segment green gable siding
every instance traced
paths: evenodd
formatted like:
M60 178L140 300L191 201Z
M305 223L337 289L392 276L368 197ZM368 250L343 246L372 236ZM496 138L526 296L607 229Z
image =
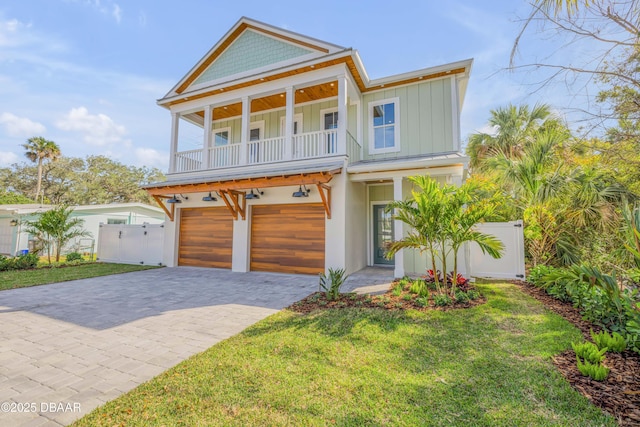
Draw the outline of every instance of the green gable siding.
M253 31L247 30L238 37L194 82L195 85L251 70L309 54L313 51L266 36Z
M365 154L365 160L377 160L444 152L453 151L453 125L451 97L451 79L441 79L429 82L384 90L364 95L362 113ZM369 155L369 102L399 97L400 152Z

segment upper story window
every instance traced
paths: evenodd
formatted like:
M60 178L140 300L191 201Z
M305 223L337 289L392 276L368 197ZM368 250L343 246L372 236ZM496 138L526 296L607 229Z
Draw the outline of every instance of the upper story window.
M394 98L369 103L369 130L370 152L374 154L378 153L393 152L400 151L399 130L399 98Z
M214 134L214 146L224 146L229 144L231 138L230 137L231 129L229 128L221 128L219 129L215 129L213 130Z

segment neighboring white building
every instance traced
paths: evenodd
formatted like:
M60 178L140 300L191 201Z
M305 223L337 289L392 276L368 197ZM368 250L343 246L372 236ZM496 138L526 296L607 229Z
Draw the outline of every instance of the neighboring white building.
M84 221L83 228L91 233L91 237L82 238L82 242L73 242L68 246L73 246L77 243L87 247L92 244L96 249L100 223L109 224L141 224L145 223L156 224L164 222L165 218L163 210L157 207L139 203L114 203L114 204L74 206L72 215ZM36 220L39 214L54 207L50 205L28 204L18 204L16 205L0 205L0 254L9 255L15 255L29 248L29 240L33 237L24 231L24 221Z
M166 212L164 263L169 266L182 265L228 268L240 272L253 270L316 274L332 267L346 269L348 274L369 265L388 265L395 268L395 276L424 272L427 260L418 251L404 250L390 260L385 259L387 243L409 230L383 209L389 201L406 199L412 189L406 178L415 175L430 175L442 182L461 184L469 159L460 153L460 115L472 63L471 59L372 80L368 76L357 51L242 17L212 49L157 103L171 112L170 165L166 182L144 186Z

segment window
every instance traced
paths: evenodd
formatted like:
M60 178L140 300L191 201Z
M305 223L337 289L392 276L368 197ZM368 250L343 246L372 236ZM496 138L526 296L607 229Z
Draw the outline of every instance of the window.
M220 129L214 129L214 146L224 146L229 144L230 140L230 128L222 128Z
M337 151L337 131L335 131L338 126L338 115L337 108L327 109L321 110L321 123L324 131L332 131L330 132L325 132L326 145L325 150L326 148L326 154L335 154Z
M372 153L396 152L400 150L399 141L399 127L398 118L399 114L398 107L398 98L373 102L369 103L369 129L370 149Z
M108 218L107 220L107 224L127 224L127 220L125 219L118 219Z
M302 112L297 114L294 114L293 135L300 133L303 127L303 116ZM280 136L285 136L286 116L280 116Z
M249 142L259 141L264 138L264 121L256 121L250 123L249 136ZM249 144L249 163L258 163L264 160L260 158L260 147L259 142L255 144Z

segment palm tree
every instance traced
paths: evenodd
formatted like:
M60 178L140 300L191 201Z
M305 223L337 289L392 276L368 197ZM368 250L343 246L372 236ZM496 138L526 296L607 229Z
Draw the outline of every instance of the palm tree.
M433 179L427 176L417 176L408 178L417 189L412 192L412 198L405 201L396 201L389 204L387 210L395 209L394 219L400 220L411 227L411 231L405 237L392 243L387 256L390 257L400 250L406 248L418 249L422 252L427 251L430 255L436 283L438 290L440 286L437 271L437 260L441 262L446 284L447 266L446 259L448 254L453 254L453 269L451 295L454 296L458 271L458 251L465 242L476 242L483 252L495 258L499 258L504 247L501 241L493 236L478 232L474 227L477 223L484 221L492 215L495 208L492 202L476 198L477 185L466 183L459 187L446 184L441 186Z
M559 121L551 113L549 106L543 104L534 106L531 110L527 105L516 106L512 105L492 111L488 124L496 132L490 133L476 133L471 135L465 152L470 158L470 168L484 169L485 161L489 158L501 155L509 159L519 158L523 151L533 140L536 133L545 128L554 128L559 126Z
M73 210L69 207L63 206L58 206L41 214L37 220L33 221L27 221L27 232L36 236L47 250L49 261L51 264L51 249L54 249L55 261L59 263L62 248L72 239L79 237L84 237L91 236L91 233L81 228L85 220L72 217Z
M47 140L42 137L33 137L28 139L26 143L22 145L26 151L25 156L30 160L38 165L38 170L37 185L35 195L35 200L37 201L41 191L43 164L43 160L48 159L54 161L61 155L59 146L55 142ZM41 203L44 199L44 194L42 194Z

